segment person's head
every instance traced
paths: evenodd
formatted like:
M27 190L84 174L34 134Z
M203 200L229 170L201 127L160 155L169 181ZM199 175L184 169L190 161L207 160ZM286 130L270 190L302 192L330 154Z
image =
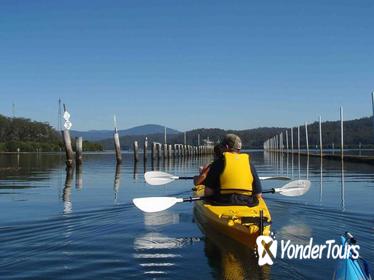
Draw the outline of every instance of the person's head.
M242 147L242 143L240 137L234 134L227 134L224 138L221 143L229 152L240 152L240 151Z
M219 159L218 158L222 157L223 154L226 150L225 146L223 146L220 142L218 145L217 143L214 147L214 155L215 159Z

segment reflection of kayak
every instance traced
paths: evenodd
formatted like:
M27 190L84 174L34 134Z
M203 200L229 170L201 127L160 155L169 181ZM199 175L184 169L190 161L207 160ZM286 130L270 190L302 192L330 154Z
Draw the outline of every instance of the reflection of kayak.
M255 248L256 238L260 235L270 235L271 217L265 201L260 197L258 205L253 207L243 206L218 206L211 203L199 200L195 202L195 213L202 226L212 227L216 230L230 237L251 248ZM199 186L194 193L199 196L203 196L204 192L204 186Z
M196 206L194 212L195 221L203 233L206 235L204 251L209 264L213 271L214 278L221 279L259 279L263 280L270 279L270 272L271 266L263 266L261 267L257 265L258 260L254 252L247 247L227 236L222 234L213 228L208 226L202 226L200 219L201 215L199 215Z
M352 254L350 254L349 258L339 260L333 279L336 280L371 280L372 278L369 271L369 266L367 262L362 258L354 259L352 258ZM356 241L353 236L349 233L345 233L341 238L342 244L343 246L348 245L355 245Z

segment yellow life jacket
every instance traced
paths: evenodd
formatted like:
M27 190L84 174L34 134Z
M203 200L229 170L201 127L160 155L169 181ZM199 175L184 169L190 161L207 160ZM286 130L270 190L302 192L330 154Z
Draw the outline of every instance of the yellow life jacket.
M230 194L234 193L246 195L252 195L253 185L253 177L252 172L250 166L250 158L248 154L242 154L226 152L224 154L225 166L223 171L220 177L220 194Z

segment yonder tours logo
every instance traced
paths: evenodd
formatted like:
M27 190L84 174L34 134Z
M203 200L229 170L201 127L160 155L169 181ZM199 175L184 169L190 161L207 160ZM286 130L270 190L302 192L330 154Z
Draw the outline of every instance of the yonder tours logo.
M294 259L309 260L326 258L327 259L347 259L351 257L353 259L358 259L360 246L346 243L345 245L337 244L335 240L328 240L323 244L315 244L313 238L310 239L308 244L295 244L288 240L282 240L278 241L274 238L270 236L259 236L256 241L259 260L258 261L259 266L262 266L266 264L272 265L277 257L278 245L280 245L280 259Z

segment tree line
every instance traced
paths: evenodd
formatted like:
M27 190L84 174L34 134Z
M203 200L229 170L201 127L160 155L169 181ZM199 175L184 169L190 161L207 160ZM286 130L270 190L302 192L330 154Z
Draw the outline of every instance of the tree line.
M202 139L209 139L217 144L227 133L234 133L241 137L244 149L262 149L265 141L273 136L281 133L285 134L286 129L288 129L289 139L289 145L291 145L290 132L290 128L280 127L261 127L256 129L236 130L225 130L216 128L202 129L196 129L186 132L187 145L198 145L198 135L200 135L201 143L203 143ZM344 121L344 142L345 148L358 148L360 144L364 148L374 148L374 140L373 117L367 117L359 119ZM340 145L340 121L327 121L322 123L323 144L324 148L330 148L334 145L337 149ZM160 133L159 134L130 136L120 137L121 145L122 149L127 150L131 149L134 141L138 141L141 148L147 136L149 143L154 142L164 143L164 134ZM319 122L308 124L308 136L310 148L319 147ZM184 144L184 133L167 135L167 144ZM306 147L305 125L300 125L300 143L302 147ZM107 139L98 142L107 150L113 149L113 139ZM293 127L293 131L295 148L297 144L297 127ZM284 146L286 144L284 135Z
M18 149L22 152L55 152L63 150L63 145L61 136L62 135L47 123L34 121L26 118L11 118L0 115L0 152L16 152ZM102 150L101 144L84 141L84 150Z

